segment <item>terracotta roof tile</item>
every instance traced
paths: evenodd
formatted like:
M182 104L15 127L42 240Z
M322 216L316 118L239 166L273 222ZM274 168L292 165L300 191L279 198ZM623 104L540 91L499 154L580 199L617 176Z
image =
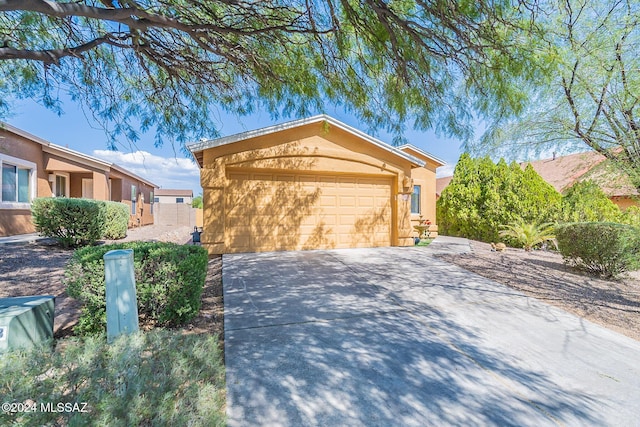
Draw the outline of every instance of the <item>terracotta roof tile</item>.
M553 158L521 163L523 169L529 163L542 178L562 193L572 186L577 182L591 180L598 184L609 197L637 195L638 191L631 183L628 177L617 170L610 164L604 156L594 151L590 151Z

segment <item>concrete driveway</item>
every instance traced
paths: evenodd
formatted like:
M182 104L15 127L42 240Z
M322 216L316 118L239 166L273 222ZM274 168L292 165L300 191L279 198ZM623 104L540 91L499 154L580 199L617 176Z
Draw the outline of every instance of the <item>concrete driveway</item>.
M229 426L273 425L292 426L319 425L324 426L541 425L638 425L640 418L640 343L432 257L434 252L465 249L464 241L443 239L425 248L388 248L225 255L223 261L228 421Z

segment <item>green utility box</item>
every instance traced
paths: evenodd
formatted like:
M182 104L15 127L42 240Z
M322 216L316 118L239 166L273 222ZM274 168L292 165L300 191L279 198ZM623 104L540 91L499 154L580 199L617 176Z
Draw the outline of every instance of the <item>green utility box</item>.
M37 296L4 298L0 298L0 353L19 348L30 347L37 343L53 339L55 296Z

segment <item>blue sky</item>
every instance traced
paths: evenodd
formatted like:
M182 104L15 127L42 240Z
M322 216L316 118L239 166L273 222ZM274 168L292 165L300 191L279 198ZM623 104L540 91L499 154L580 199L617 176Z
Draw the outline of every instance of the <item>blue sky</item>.
M117 151L107 150L107 139L103 129L90 122L77 104L69 101L63 104L64 114L60 116L32 101L24 100L15 102L11 117L5 118L6 122L48 141L119 165L149 180L162 188L192 189L196 195L201 193L198 168L191 158L185 156L178 146L172 147L170 143L156 149L153 144L153 133L146 134L133 146L123 138ZM404 135L410 143L445 161L447 165L438 169L438 176L452 175L454 165L460 155L460 141L438 137L432 132L409 131ZM259 113L244 117L231 116L220 113L221 122L220 133L224 136L268 126L290 120L288 119L273 121L268 113ZM325 113L351 126L366 132L367 128L351 115L339 110L330 110ZM392 136L381 132L372 136L391 144Z

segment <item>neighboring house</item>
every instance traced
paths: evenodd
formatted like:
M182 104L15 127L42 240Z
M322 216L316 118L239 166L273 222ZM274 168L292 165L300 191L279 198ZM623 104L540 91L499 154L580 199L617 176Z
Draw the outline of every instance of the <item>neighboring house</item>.
M633 205L638 205L638 192L627 176L618 170L602 155L594 151L590 151L530 162L520 163L523 168L529 163L543 179L555 187L558 192L563 193L576 183L588 180L595 182L613 202L623 209Z
M193 190L167 189L157 189L155 193L155 203L174 203L178 204L182 203L191 205L193 198Z
M0 236L30 233L35 231L31 218L30 203L36 197L70 197L117 201L127 204L130 209L130 226L153 224L153 195L156 185L118 166L58 145L54 144L7 124L0 124L0 183L2 190L0 197Z
M395 148L326 115L322 115L212 140L202 141L189 146L201 169L201 182L204 192L204 231L200 239L211 253L249 252L260 251L413 245L414 229L420 215L432 222L433 236L437 230L435 214L435 169L445 163L435 157L411 145Z
M155 193L155 223L161 225L188 226L193 227L198 226L202 226L202 210L198 209L192 208L193 194L193 190L169 189L157 189Z
M437 178L436 181L436 199L439 199L441 195L443 190L448 186L451 181L453 177L454 176L447 176L445 177Z

